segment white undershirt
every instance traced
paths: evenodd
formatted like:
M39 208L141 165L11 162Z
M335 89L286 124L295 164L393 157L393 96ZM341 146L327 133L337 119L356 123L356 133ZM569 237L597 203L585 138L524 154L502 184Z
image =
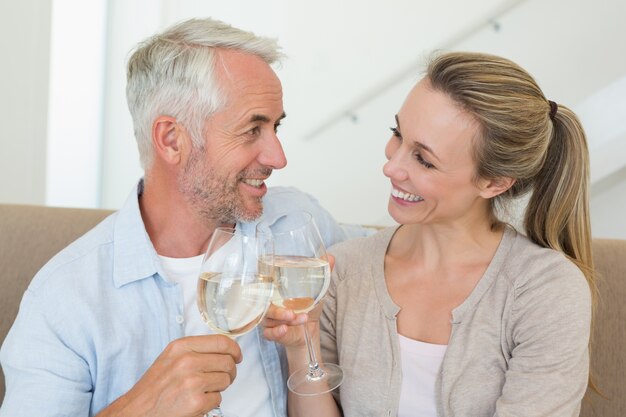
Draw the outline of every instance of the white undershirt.
M408 338L399 334L399 339L402 368L402 381L398 417L437 417L435 399L435 384L447 346L422 342Z
M233 414L239 417L262 416L269 416L273 415L269 388L266 381L260 353L260 346L255 332L250 332L235 339L242 349L243 361L237 365L237 376L234 381L222 394L221 408L224 413ZM203 256L201 255L190 258L171 258L159 256L162 267L168 279L179 284L183 294L184 316L184 332L185 336L215 334L202 320L196 302L197 297L196 292L198 276Z

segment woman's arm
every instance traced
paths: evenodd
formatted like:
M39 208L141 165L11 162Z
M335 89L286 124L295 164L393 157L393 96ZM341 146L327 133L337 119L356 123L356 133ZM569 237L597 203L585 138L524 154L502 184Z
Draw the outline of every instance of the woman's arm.
M309 359L304 339L303 322L307 324L316 356L320 361L321 355L319 336L319 316L322 305L321 304L308 314L296 314L292 311L274 306L270 307L264 323L264 337L284 345L286 353L290 375L307 366ZM331 393L322 394L313 396L299 396L289 391L288 398L288 413L290 417L316 417L320 416L337 417L342 416Z
M589 288L582 274L573 265L567 273L548 278L544 276L536 280L529 280L528 284L516 290L515 303L511 315L513 347L501 396L496 403L496 416L521 415L529 416L578 417L581 401L587 388L589 367L589 342L591 318L591 298ZM546 270L545 275L552 275Z

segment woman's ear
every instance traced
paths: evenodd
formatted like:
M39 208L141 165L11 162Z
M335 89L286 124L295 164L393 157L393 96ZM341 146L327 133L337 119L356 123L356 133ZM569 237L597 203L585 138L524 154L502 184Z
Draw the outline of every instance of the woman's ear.
M156 155L160 159L167 164L177 164L182 160L182 155L186 140L188 140L186 130L179 124L175 118L168 116L159 116L154 121L152 127L152 139Z
M515 179L508 177L500 177L498 178L481 180L480 187L481 191L480 194L482 197L487 199L492 198L505 192L511 188L515 182Z

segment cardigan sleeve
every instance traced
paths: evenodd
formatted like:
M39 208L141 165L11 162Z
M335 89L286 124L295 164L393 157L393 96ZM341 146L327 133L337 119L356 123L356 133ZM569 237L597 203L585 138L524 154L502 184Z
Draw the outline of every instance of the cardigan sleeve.
M575 417L579 415L581 401L587 388L589 365L589 345L591 317L591 294L585 277L575 265L561 255L556 261L547 262L543 265L531 267L532 271L515 290L515 301L510 313L510 341L512 348L501 396L497 399L495 416L501 417L510 416Z

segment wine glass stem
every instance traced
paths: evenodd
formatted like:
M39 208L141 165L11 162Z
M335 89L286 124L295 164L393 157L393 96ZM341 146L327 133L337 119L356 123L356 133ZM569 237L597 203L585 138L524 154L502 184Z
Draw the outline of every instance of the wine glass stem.
M305 340L308 352L309 360L309 365L308 378L312 380L318 380L324 376L324 371L320 367L315 354L315 351L312 345L307 323L303 323Z

